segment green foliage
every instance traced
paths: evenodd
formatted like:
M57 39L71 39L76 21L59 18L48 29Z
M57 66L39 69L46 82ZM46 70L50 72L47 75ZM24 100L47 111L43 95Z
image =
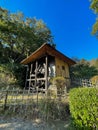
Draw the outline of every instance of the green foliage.
M24 67L19 64L7 63L9 64L0 64L0 85L1 89L2 87L6 89L6 86L7 88L9 85L10 89L12 85L12 87L17 86L23 88L24 86L25 75L25 71L26 71Z
M91 2L90 8L94 10L96 14L97 12L98 14L98 0L90 0Z
M13 74L16 79L17 82L15 83L22 88L25 86L25 80L26 72L26 68L23 66L17 63L12 63L14 64L9 63L8 66L8 68Z
M24 17L22 13L18 12L13 14L11 13L7 10L0 8L0 42L2 49L7 48L5 49L9 52L7 56L5 50L4 53L5 54L7 58L13 59L15 62L19 62L25 56L27 56L34 51L44 43L46 42L49 43L53 43L53 38L51 34L51 32L48 28L44 23L42 20L38 20L35 18L30 18ZM1 52L3 51L1 50L0 50Z
M82 78L90 78L98 74L98 70L97 69L94 65L92 66L91 67L90 63L83 59L79 61L78 60L77 64L73 65L70 70L71 73L71 77Z
M97 59L93 59L90 61L90 65L93 66L95 66L98 70L98 57Z
M93 130L97 129L96 130L98 129L98 89L94 88L76 88L71 90L69 95L70 97L70 111L73 121L72 119L73 124L76 129L77 130L92 130L95 129Z
M93 26L92 31L92 35L95 35L97 39L98 37L98 18Z
M95 76L90 79L94 82L97 82L98 80L98 75Z
M95 61L95 65L94 65L98 70L98 57Z
M62 95L64 92L66 86L66 82L64 78L65 77L54 77L52 80L52 84L56 85L57 91L58 94Z
M0 65L0 89L3 88L5 88L6 90L7 87L12 85L16 83L16 79L12 72L7 68L7 65L2 65L4 64Z
M94 11L95 14L98 14L98 0L90 0L91 2L90 8ZM93 25L92 34L95 35L98 38L98 17L97 18L95 24ZM97 15L98 16L98 15Z
M97 88L98 86L98 75L95 76L91 78L92 83L96 85Z

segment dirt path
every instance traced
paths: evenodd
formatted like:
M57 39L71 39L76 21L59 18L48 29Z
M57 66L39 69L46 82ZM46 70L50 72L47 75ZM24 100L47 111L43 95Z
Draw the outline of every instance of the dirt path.
M6 119L0 119L0 130L67 130L68 128L68 124L69 126L68 122L64 123L66 122L57 121L53 121L55 122L51 121L47 122L49 123L42 122L39 120L34 121L30 120L31 121L21 119L19 118L8 118Z
M32 120L29 121L18 118L9 118L5 119L1 119L0 122L0 130L43 130L45 126L45 125L43 122L42 124L37 122L31 121Z

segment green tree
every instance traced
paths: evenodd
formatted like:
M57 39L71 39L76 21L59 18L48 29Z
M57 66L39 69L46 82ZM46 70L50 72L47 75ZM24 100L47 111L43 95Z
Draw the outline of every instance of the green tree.
M98 57L95 61L95 66L98 70Z
M95 66L98 70L98 57L97 59L93 59L90 61L90 65L93 66Z
M78 63L72 66L70 72L71 70L71 77L82 78L90 78L98 74L98 71L95 66L91 66L89 62L83 59L81 60L78 62L76 62Z
M98 0L90 0L91 4L90 6L92 10L93 9L95 13L98 13Z
M90 7L94 12L97 16L96 20L95 24L93 26L92 30L92 34L96 36L98 39L98 15L97 15L98 13L98 0L90 0L91 4Z
M42 20L38 20L35 18L25 18L22 13L18 12L13 14L11 13L7 10L0 8L0 41L3 46L3 49L6 48L9 50L8 58L10 58L14 60L19 62L19 58L21 60L20 56L21 57L27 56L34 51L44 43L47 42L47 43L51 43L53 42L53 38L49 29Z
M50 30L42 20L38 20L35 18L29 18L24 16L23 13L19 12L15 13L11 13L7 10L2 8L0 8L0 65L1 67L4 63L7 68L8 72L12 72L14 77L15 77L17 82L22 86L24 85L24 77L25 69L22 68L22 66L20 66L20 61L38 48L44 43L49 43L54 45L53 42L53 37ZM6 74L5 72L5 76L7 76Z

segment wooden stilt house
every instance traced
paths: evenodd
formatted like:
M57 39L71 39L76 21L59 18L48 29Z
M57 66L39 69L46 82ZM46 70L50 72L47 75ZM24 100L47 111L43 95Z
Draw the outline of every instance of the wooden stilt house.
M69 67L74 64L75 64L75 62L51 46L52 45L47 44L43 44L43 45L29 56L22 61L21 60L21 64L27 65L27 69L26 80L25 87L28 88L30 89L28 90L35 90L37 85L40 88L38 89L43 89L47 91L47 90L49 86L49 79L53 77L60 76L65 77L63 78L68 79L68 84L70 84L69 78L70 80Z

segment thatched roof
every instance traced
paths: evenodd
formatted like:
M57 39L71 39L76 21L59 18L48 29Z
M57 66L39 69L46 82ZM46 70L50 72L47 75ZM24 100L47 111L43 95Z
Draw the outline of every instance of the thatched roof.
M23 60L22 59L21 64L27 64L34 61L47 54L55 57L58 58L67 63L70 65L76 64L75 63L75 61L74 61L60 52L54 48L50 45L46 43L44 44L29 56Z

